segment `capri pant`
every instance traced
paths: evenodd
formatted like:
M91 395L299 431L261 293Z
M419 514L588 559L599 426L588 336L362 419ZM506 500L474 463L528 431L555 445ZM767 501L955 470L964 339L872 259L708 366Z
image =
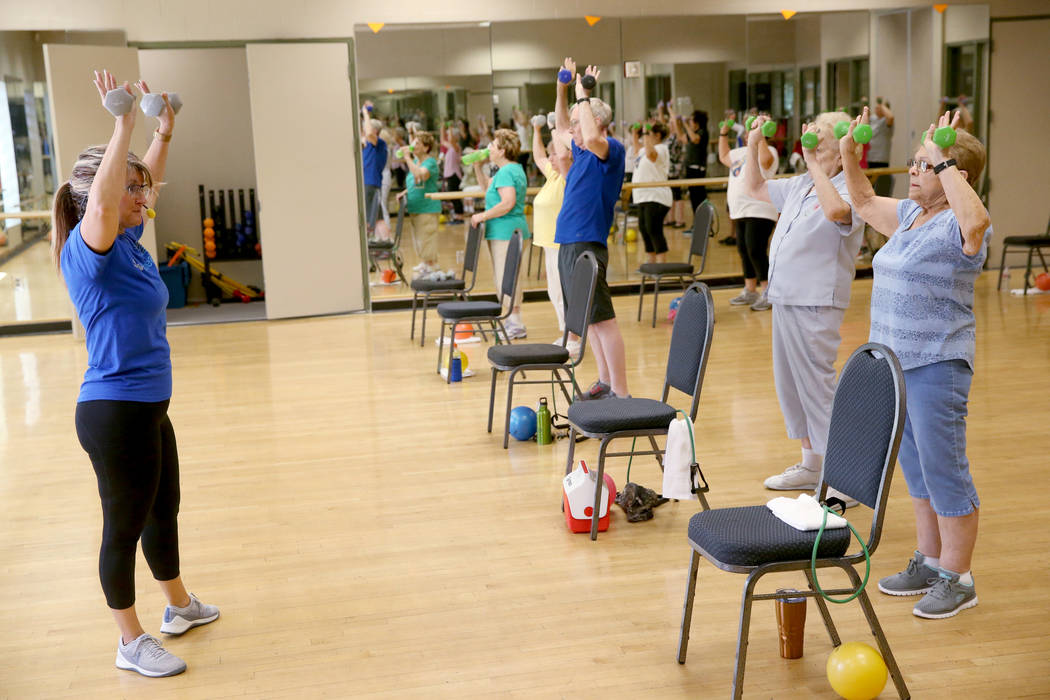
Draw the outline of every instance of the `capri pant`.
M144 556L156 580L169 581L180 575L177 518L180 500L178 455L174 432L167 415L168 401L149 403L125 401L98 400L77 403L75 418L77 434L82 446L90 457L97 479L103 514L103 529L98 571L109 608L120 610L132 606L135 601L134 576L137 543L141 537Z
M769 261L768 254L769 240L777 222L767 219L746 217L735 220L735 234L738 252L741 259L743 272L745 279L756 279L760 282L767 282Z
M934 513L943 517L955 517L969 515L980 505L966 455L966 422L968 398L973 372L964 360L948 360L904 371L906 393L907 415L898 457L911 497L930 500Z
M669 210L667 206L657 202L647 201L639 204L639 229L642 236L646 253L655 254L662 254L668 252L668 246L663 228L663 221Z

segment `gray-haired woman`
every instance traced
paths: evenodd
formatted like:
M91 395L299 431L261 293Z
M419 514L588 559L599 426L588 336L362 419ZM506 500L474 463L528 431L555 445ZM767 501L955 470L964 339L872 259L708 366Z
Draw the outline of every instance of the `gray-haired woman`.
M134 568L137 543L141 538L144 557L168 601L160 631L176 635L216 619L220 612L187 592L180 575L177 520L180 498L178 456L173 428L167 414L173 381L166 325L167 290L149 253L139 242L148 208L156 199L155 184L162 180L174 125L174 113L164 92L164 105L148 154L141 160L128 150L136 118L135 109L117 118L109 144L88 149L80 155L67 182L55 193L52 253L86 333L88 364L76 407L76 432L95 469L104 516L99 568L103 591L121 633L115 665L153 677L182 673L187 665L144 631L135 610ZM107 71L95 74L96 87L103 98L109 90L132 91L126 81L121 87ZM150 89L142 80L135 85L145 95Z

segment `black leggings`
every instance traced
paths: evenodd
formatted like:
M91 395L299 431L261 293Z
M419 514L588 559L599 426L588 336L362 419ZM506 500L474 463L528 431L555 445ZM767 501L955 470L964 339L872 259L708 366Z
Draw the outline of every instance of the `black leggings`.
M691 212L695 214L697 208L704 200L708 199L708 194L706 186L689 186L689 193ZM690 179L706 177L706 166L694 165L689 165L687 168L686 177Z
M75 417L77 434L82 446L89 456L96 474L103 513L103 531L99 562L101 584L109 607L118 610L130 607L135 601L134 576L136 548L140 536L144 555L156 581L167 581L180 576L177 519L180 500L178 456L174 432L167 415L168 401L152 403L106 400L78 402Z
M453 174L444 179L446 192L455 192L460 190L461 181L458 175ZM463 214L463 199L453 199L452 202L453 211L458 215Z
M761 282L767 281L769 260L767 250L770 237L775 227L776 222L768 219L756 218L743 218L735 220L735 233L737 248L742 262L744 277L748 279L757 279Z
M645 251L652 254L659 254L668 252L668 245L663 230L663 221L670 208L657 202L641 202L639 206L639 229L643 239Z

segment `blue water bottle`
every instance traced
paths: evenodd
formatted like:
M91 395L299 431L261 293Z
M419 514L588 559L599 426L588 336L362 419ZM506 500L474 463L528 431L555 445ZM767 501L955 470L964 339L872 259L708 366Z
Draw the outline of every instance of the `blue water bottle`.
M450 382L458 382L462 381L462 363L460 351L455 349L449 366Z

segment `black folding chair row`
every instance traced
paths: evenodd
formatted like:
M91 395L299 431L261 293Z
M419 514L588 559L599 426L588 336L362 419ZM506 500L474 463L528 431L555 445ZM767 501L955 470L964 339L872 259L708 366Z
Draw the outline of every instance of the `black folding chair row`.
M817 591L810 566L817 531L799 531L775 517L766 505L705 510L692 516L688 528L688 540L692 548L677 656L679 663L685 664L700 556L724 571L747 574L740 614L732 698L742 698L752 601L782 599L800 596L814 598L834 647L841 643L824 598ZM895 462L905 421L905 386L901 366L890 348L871 342L855 350L841 372L834 397L827 448L818 493L822 501L830 487L843 491L873 510L866 548L872 556L880 541ZM839 567L849 576L853 589L824 590L830 596L850 595L862 582L855 567L865 563L863 552L847 554L850 543L850 529L825 529L818 548L816 567ZM857 597L901 699L911 697L865 589ZM798 592L754 593L758 580L766 574L787 571L804 571L809 590Z
M412 322L410 339L414 338L417 306L421 300L422 313L421 326L421 348L425 342L426 313L429 306L441 301L458 299L467 302L475 285L483 228L471 225L468 231L462 273L460 277L452 280L441 280L413 279L410 285L413 290L412 309ZM400 219L398 231L400 236ZM469 283L466 279L470 275Z
M405 213L405 208L403 202L398 208L395 230L395 237L391 240L369 239L367 243L367 253L370 265L370 270L378 270L381 266L380 261L385 259L403 283L408 284L403 269L403 257L400 251Z
M646 263L641 265L638 271L641 276L639 295L638 322L641 318L647 280L653 280L653 306L652 327L655 327L659 304L660 283L666 280L676 280L684 290L688 284L692 284L703 271L706 264L706 252L711 229L715 214L715 209L709 200L705 200L695 209L690 250L685 262ZM699 267L694 267L692 257L700 257Z
M671 340L661 400L641 398L616 398L572 403L568 411L570 430L566 474L572 470L577 433L600 440L596 483L602 484L606 457L654 455L662 470L664 451L658 445L654 437L667 434L671 422L676 416L676 409L667 403L671 387L691 396L690 421L695 422L714 326L713 304L710 291L704 283L696 282L686 290L676 317ZM615 439L647 437L652 449L632 449L626 452L608 453L609 444ZM601 489L596 489L592 518L591 539L597 540ZM698 496L703 508L709 508L705 495L701 491Z
M1050 272L1043 254L1044 249L1050 250L1050 222L1049 220L1046 231L1043 235L1031 236L1009 236L1004 238L1000 264L1000 271L997 286L997 290L1001 288L1004 275L1006 257L1008 253L1027 252L1027 256L1023 292L1026 296L1032 281L1032 270L1033 254L1037 254L1042 264L1044 272Z
M502 372L509 372L508 379L503 445L504 449L508 448L509 426L514 384L550 384L557 383L565 397L567 405L572 403L574 396L580 392L573 372L582 360L584 354L598 271L597 260L592 252L583 252L576 260L569 288L569 303L565 317L565 327L561 344L538 343L497 345L489 348L487 356L491 365L490 398L487 429L491 434L497 375ZM531 370L552 372L551 380L519 379L518 375ZM569 333L575 333L580 339L580 350L577 358L572 358L567 348Z

